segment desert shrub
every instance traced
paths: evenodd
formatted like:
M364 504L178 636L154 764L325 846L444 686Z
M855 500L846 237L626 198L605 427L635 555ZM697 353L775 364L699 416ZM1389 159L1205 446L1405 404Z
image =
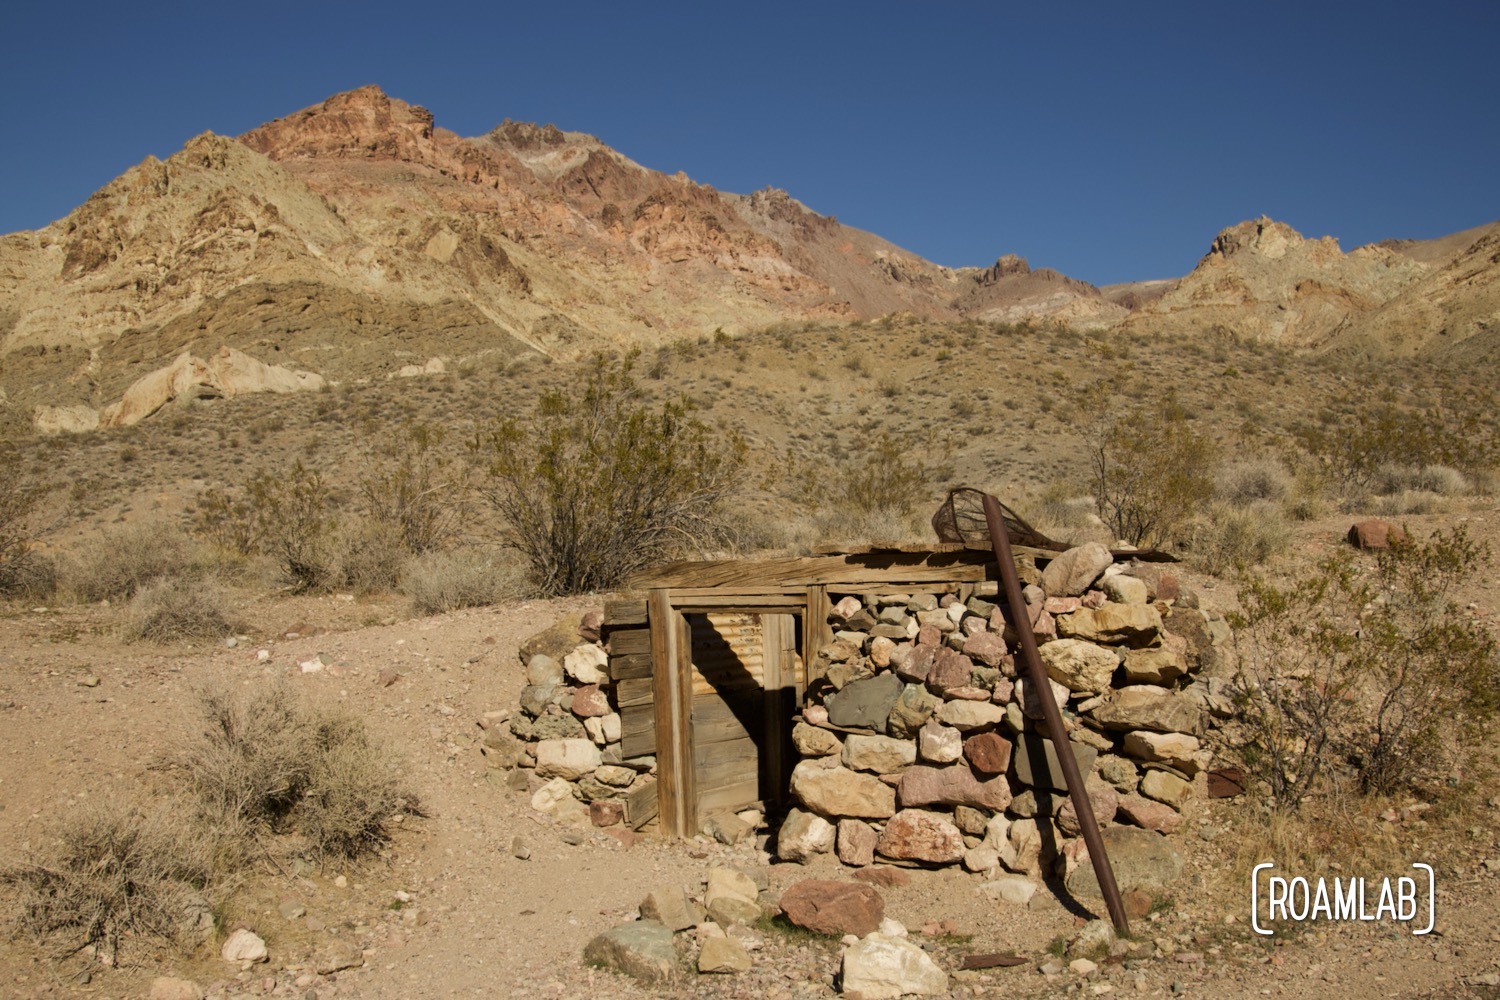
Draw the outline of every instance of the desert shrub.
M212 487L205 490L197 497L192 518L193 532L206 541L228 552L241 556L249 556L260 549L259 526L250 501L241 495Z
M328 583L333 571L330 537L338 521L321 476L298 461L277 475L263 470L252 476L245 487L255 537L259 539L262 550L276 558L287 578L297 590L316 589Z
M1409 515L1423 515L1433 513L1442 505L1443 501L1437 494L1427 491L1406 489L1377 497L1374 502L1375 512L1383 517L1399 517Z
M1374 574L1351 596L1362 610L1359 635L1365 651L1364 673L1373 680L1378 698L1373 712L1355 734L1351 755L1364 791L1390 792L1438 774L1449 759L1443 733L1462 733L1466 722L1489 717L1500 704L1500 666L1495 638L1458 604L1458 588L1491 560L1488 548L1473 542L1461 526L1450 532L1437 532L1429 540L1400 542L1377 555Z
M61 584L83 601L114 600L131 597L146 586L166 578L195 575L201 568L191 539L173 526L157 522L142 522L111 527L81 546L61 567Z
M1372 491L1382 496L1419 492L1439 496L1454 497L1469 494L1471 487L1468 478L1456 469L1441 465L1397 465L1392 464L1382 466L1374 472Z
M1242 506L1261 501L1284 501L1292 492L1292 479L1279 462L1268 458L1238 460L1223 466L1215 476L1214 492L1217 497L1232 504Z
M1154 545L1168 541L1177 525L1212 496L1215 450L1212 442L1192 429L1185 410L1170 397L1152 409L1101 421L1095 427L1088 442L1093 490L1099 515L1117 536L1134 545Z
M1288 548L1291 540L1291 529L1281 506L1268 500L1260 500L1243 507L1223 500L1212 503L1203 514L1193 519L1186 532L1186 547L1193 561L1206 572L1220 574L1233 569L1259 565Z
M932 500L932 484L941 474L926 462L921 451L913 442L886 432L857 449L830 460L789 455L786 465L795 484L794 492L803 505L812 509L821 531L839 533L846 539L862 537L890 540L908 535L906 524L920 503Z
M1293 431L1302 448L1325 464L1336 485L1357 495L1377 488L1383 468L1444 466L1470 477L1487 475L1494 467L1500 447L1488 408L1471 413L1461 399L1452 407L1430 406L1423 408L1406 407L1390 402L1334 402L1323 408L1313 421L1297 425Z
M407 552L398 527L390 522L355 517L341 523L329 540L328 573L324 581L328 585L346 587L358 593L388 592L396 588Z
M30 527L32 515L42 495L42 491L31 485L21 470L19 457L10 451L0 451L0 596L47 593L56 579L52 564L32 551Z
M132 641L146 640L159 643L218 638L234 632L235 627L221 589L211 582L186 580L178 577L165 577L140 586L129 602L124 629L125 639Z
M1387 793L1418 786L1441 776L1456 751L1474 738L1477 723L1491 717L1500 701L1500 666L1494 637L1457 605L1457 588L1490 559L1460 528L1422 541L1396 544L1364 568L1347 552L1328 558L1313 572L1282 586L1254 579L1239 593L1243 611L1234 617L1238 663L1235 687L1240 709L1241 751L1255 774L1267 783L1274 804L1295 809L1325 775L1350 778L1362 792Z
M388 841L393 817L416 809L416 798L403 788L391 757L370 737L362 722L354 717L309 707L285 682L249 690L209 689L201 695L202 730L176 755L175 763L211 814L277 832L297 832L318 856L354 857Z
M486 606L518 595L524 591L524 570L511 559L505 559L499 553L473 548L465 548L447 552L434 552L408 558L401 568L399 589L411 599L414 611L420 615L436 614L467 607Z
M440 428L412 424L396 436L396 443L372 456L370 471L359 479L359 490L369 519L389 527L406 551L421 554L447 545L461 536L468 519L471 494L464 466L440 451L443 435Z
M674 553L723 537L722 504L734 488L746 449L737 437L719 435L691 416L686 402L668 402L654 408L646 401L631 374L632 358L621 361L598 357L582 387L546 392L530 421L506 420L483 435L475 447L487 466L480 493L504 523L502 542L525 555L533 585L546 596L606 590L635 572Z
M70 952L92 945L109 957L117 956L126 937L147 937L186 948L197 944L213 925L212 905L222 884L224 855L216 833L197 824L193 812L171 799L140 805L109 799L88 803L69 815L56 832L55 841L26 861L0 869L0 883L8 887L12 903L19 908L19 926L39 939L64 935Z

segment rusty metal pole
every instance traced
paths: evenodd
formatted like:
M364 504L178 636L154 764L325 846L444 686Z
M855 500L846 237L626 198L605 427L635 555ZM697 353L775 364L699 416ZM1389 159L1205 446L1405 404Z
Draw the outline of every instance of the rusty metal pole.
M1122 935L1129 934L1128 920L1120 893L1097 826L1081 772L1072 752L1060 711L1052 696L1050 682L1040 659L1033 631L1026 611L1003 517L997 499L984 493L983 506L1011 622L1017 634L1029 682L1042 706L1045 725L1055 748L1099 885L1116 931Z

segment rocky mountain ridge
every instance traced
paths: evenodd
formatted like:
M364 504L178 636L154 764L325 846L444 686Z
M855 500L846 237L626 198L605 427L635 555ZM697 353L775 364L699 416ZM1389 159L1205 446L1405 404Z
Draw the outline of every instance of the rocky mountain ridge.
M364 86L232 138L204 133L166 160L150 158L107 185L65 218L42 229L0 237L0 343L7 405L103 408L145 375L187 352L208 357L224 346L336 380L381 377L429 358L532 351L565 359L602 347L657 344L785 322L846 321L906 312L925 319L1057 323L1119 335L1188 333L1260 339L1292 346L1396 354L1437 350L1490 356L1500 323L1500 223L1426 243L1390 242L1342 253L1332 239L1306 240L1289 227L1263 218L1226 229L1193 272L1180 280L1098 288L1005 254L990 268L945 268L811 210L777 188L740 196L643 167L589 135L508 120L483 136L466 139L440 127L428 111Z

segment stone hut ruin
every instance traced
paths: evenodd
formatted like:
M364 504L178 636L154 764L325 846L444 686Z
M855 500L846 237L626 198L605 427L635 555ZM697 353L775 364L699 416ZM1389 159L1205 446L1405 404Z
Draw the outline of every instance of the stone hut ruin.
M556 661L532 656L520 714L511 722L536 808L603 827L618 823L677 839L705 834L733 843L770 821L768 850L789 861L833 851L843 864L961 864L975 873L1070 876L1070 889L1098 895L1057 755L1069 751L1078 763L1108 849L1158 859L1150 878L1170 879L1177 853L1165 845L1190 797L1205 795L1212 757L1201 741L1209 712L1226 713L1219 646L1228 638L1227 625L1181 592L1170 568L1121 557L1094 543L1060 552L1017 545L1014 550L1030 624L1070 735L1064 752L1044 736L1039 705L1016 661L1017 644L1002 608L994 554L985 549L950 542L926 547L873 547L782 559L686 562L659 567L632 581L637 597L607 602L597 637Z

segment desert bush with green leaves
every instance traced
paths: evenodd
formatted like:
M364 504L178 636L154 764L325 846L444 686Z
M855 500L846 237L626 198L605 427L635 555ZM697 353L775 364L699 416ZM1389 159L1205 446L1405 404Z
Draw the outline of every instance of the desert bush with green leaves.
M463 536L469 519L472 496L466 466L441 450L444 437L442 429L424 424L412 424L397 433L393 444L372 454L367 470L359 479L358 488L369 520L388 526L406 552L419 554L447 547Z
M501 542L524 554L534 588L548 596L607 590L637 571L677 553L699 551L724 539L723 504L734 490L744 458L744 445L736 436L717 433L695 417L684 401L649 404L632 375L633 359L619 360L600 356L582 385L546 392L530 419L504 419L479 437L474 452L485 468L478 491L503 524Z
M1371 558L1341 552L1287 584L1252 578L1239 593L1243 611L1230 618L1236 634L1240 752L1256 777L1265 782L1275 806L1294 809L1324 784L1344 784L1364 793L1389 793L1435 785L1500 704L1500 665L1495 638L1457 603L1458 587L1491 562L1489 552L1460 528L1425 539L1398 542Z
M1482 396L1457 395L1443 402L1420 407L1387 401L1337 400L1319 410L1311 419L1297 424L1292 431L1301 447L1324 466L1335 485L1347 494L1360 495L1376 491L1411 488L1410 484L1393 484L1385 480L1413 469L1419 477L1424 469L1445 467L1449 472L1433 472L1431 481L1456 489L1453 470L1465 479L1489 480L1500 458L1500 435L1494 427L1493 409Z
M1213 496L1217 454L1213 441L1193 428L1184 408L1170 396L1156 406L1119 415L1097 415L1087 443L1093 492L1099 515L1118 538L1140 547L1168 544L1177 526Z

